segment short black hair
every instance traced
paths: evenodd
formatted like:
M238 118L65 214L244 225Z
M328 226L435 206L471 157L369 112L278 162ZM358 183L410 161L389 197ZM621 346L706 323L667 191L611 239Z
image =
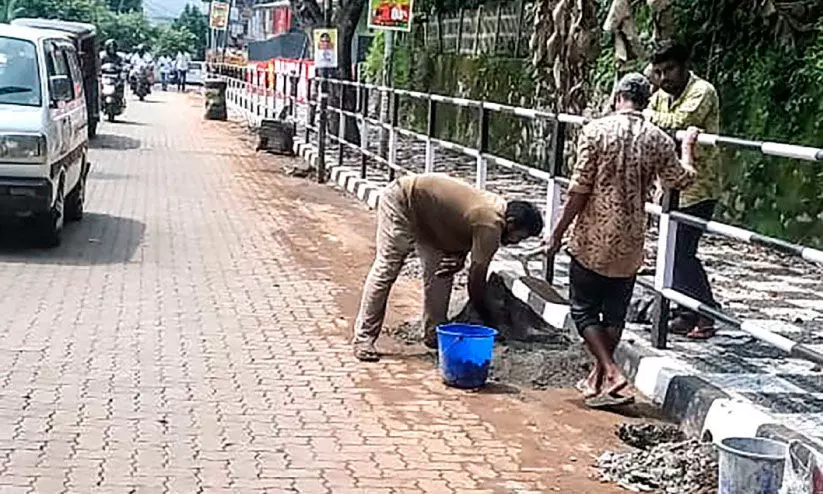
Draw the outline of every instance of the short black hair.
M506 216L507 220L512 220L512 227L518 230L524 230L528 232L529 236L539 236L543 230L544 226L544 222L540 211L534 204L524 201L511 201L507 203Z
M622 77L615 87L615 95L620 95L625 99L632 102L635 106L637 110L643 110L648 106L652 92L651 82L642 74L638 73L629 73Z
M674 61L684 66L689 60L691 55L690 50L687 46L679 42L669 40L660 43L656 46L651 60L653 64L657 64L669 61Z

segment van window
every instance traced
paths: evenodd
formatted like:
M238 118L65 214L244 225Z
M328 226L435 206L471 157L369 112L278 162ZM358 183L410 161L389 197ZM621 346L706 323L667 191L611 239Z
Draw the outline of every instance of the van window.
M32 42L14 38L0 37L0 104L31 106L41 106L41 86L36 47Z
M74 98L76 99L82 96L83 90L83 79L82 72L79 65L79 61L74 50L64 50L63 52L66 58L67 64L68 64L74 89Z

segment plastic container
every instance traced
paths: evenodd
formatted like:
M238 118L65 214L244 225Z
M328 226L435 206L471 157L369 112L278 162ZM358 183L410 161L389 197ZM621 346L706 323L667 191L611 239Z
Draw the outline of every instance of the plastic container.
M437 327L439 354L439 365L443 379L446 385L464 389L472 389L484 387L487 380L492 358L495 338L498 334L497 330L482 326L459 324L449 324Z
M782 442L759 438L727 438L722 440L718 446L719 450L719 494L778 494L783 482L784 469L787 452L787 445Z

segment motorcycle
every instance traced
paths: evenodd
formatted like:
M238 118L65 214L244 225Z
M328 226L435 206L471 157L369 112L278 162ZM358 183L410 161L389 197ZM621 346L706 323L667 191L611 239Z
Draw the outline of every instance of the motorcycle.
M144 65L143 66L136 68L132 76L132 81L131 85L133 93L137 95L140 101L144 101L146 96L151 93L151 67Z
M110 122L114 121L116 117L120 115L124 112L126 104L124 95L125 89L125 85L122 76L122 70L114 64L106 63L101 68L101 94L103 101L103 111Z

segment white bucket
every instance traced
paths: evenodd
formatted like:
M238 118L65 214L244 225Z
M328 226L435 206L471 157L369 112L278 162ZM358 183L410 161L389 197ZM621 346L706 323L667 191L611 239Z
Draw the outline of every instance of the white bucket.
M777 494L782 486L787 449L787 445L782 442L759 438L725 438L718 446L720 451L719 460L719 494Z

